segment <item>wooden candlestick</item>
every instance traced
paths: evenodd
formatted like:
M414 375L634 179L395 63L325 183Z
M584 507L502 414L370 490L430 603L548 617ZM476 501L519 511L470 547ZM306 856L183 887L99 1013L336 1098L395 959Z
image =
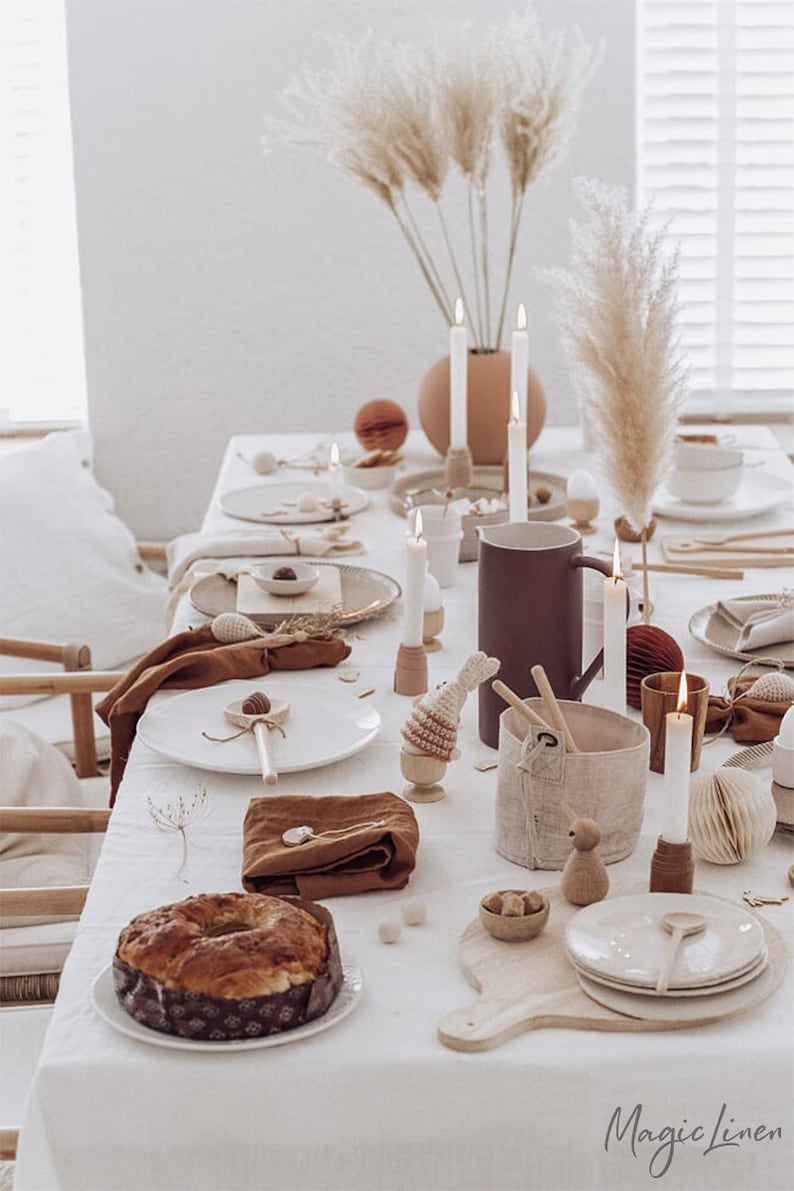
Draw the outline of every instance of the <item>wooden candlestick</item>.
M659 835L651 863L649 892L691 893L693 888L694 868L691 842L671 843Z
M401 643L398 650L394 676L394 690L397 694L413 696L425 693L428 689L428 673L426 652L423 646L407 646Z

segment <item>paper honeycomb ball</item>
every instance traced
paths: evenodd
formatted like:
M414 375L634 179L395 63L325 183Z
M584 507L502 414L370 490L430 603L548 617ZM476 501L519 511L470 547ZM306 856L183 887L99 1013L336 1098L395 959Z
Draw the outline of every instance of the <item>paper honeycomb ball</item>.
M690 785L689 834L696 857L717 864L735 864L747 859L767 844L775 830L777 814L775 802L770 787L754 774L738 768L724 767L715 772L694 775Z
M678 643L665 631L653 625L636 625L627 628L626 657L626 698L628 705L638 710L641 710L641 683L643 678L653 673L681 671L684 667L684 655Z
M361 446L368 450L394 450L400 447L406 439L409 428L408 419L404 411L396 402L386 399L376 399L365 404L357 411L354 421L354 432Z

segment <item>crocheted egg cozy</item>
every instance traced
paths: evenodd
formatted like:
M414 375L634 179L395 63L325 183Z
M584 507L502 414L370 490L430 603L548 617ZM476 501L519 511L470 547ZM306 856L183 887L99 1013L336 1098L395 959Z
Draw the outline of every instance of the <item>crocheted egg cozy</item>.
M460 714L469 692L498 671L500 663L497 659L488 657L479 650L468 658L453 681L436 687L420 699L402 730L403 738L423 753L449 761L455 752Z

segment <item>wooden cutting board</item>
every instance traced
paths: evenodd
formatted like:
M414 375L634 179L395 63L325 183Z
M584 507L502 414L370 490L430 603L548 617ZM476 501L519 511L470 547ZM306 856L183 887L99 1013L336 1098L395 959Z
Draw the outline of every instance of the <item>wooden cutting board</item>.
M667 562L680 565L721 567L725 568L794 566L794 555L784 553L785 549L794 550L794 528L791 533L784 536L753 539L749 541L729 543L717 550L704 549L701 544L710 538L716 543L729 534L701 532L694 534L673 534L662 537L663 554ZM697 549L681 549L688 544L697 545ZM770 550L774 553L760 553L751 548L759 550Z
M743 1013L761 1003L780 986L786 967L785 947L779 933L763 919L759 918L767 937L769 964L764 974L739 990L743 996L727 1000L720 1011L717 997L704 998L710 1002L701 1019L677 1021L672 1006L670 1019L650 1021L625 1015L594 1002L581 988L574 969L565 952L563 940L566 924L578 908L567 903L557 888L540 890L550 901L549 923L539 936L524 943L509 943L492 938L477 919L468 925L461 938L458 957L465 976L480 995L470 1003L448 1013L440 1020L437 1031L440 1042L452 1049L469 1052L489 1050L528 1030L550 1027L622 1032L681 1029L706 1024Z

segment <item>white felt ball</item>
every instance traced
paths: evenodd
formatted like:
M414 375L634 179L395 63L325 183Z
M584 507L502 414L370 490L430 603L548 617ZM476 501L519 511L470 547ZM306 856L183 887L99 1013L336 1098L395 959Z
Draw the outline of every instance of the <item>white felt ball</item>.
M272 453L267 451L263 451L255 454L251 461L253 467L256 472L261 475L266 475L271 474L278 469L278 461Z
M426 907L424 903L420 901L410 901L403 906L402 913L403 920L406 925L415 926L424 924L426 920Z
M401 935L401 925L399 921L395 920L385 920L378 924L378 936L381 942L388 944L396 943L399 939Z
M297 507L300 512L312 512L316 510L318 506L318 501L316 495L310 492L305 492L298 498Z

